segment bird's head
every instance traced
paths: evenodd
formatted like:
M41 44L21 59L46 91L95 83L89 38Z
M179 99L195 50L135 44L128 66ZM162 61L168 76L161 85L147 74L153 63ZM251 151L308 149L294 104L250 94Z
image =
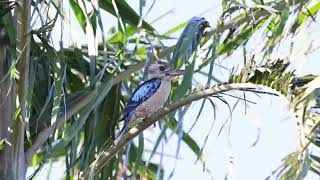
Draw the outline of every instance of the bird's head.
M176 69L172 67L168 64L165 63L161 61L159 61L150 65L148 75L148 79L157 78L162 78L168 80L172 80L176 77L184 74L185 70L182 70Z

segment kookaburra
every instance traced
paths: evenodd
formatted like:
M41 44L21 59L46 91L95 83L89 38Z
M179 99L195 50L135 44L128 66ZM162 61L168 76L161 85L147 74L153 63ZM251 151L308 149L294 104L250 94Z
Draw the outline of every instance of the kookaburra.
M124 120L124 124L117 137L115 141L115 145L119 142L122 136L126 132L127 128L134 124L133 120L134 121L138 119L145 118L150 116L158 110L167 100L170 94L171 88L171 81L180 75L184 74L184 70L180 70L176 69L161 61L151 64L148 70L148 80L144 82L137 87L125 108L122 114L122 118L119 120Z

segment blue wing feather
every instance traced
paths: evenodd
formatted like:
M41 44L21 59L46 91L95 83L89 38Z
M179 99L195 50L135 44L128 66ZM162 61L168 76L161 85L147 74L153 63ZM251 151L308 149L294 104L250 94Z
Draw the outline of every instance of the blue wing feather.
M137 87L124 110L122 114L122 117L120 121L123 120L124 120L124 124L116 138L115 143L116 145L121 139L122 135L124 135L128 126L135 109L136 108L142 103L152 96L158 89L160 87L161 83L161 79L155 78L147 81L146 81Z
M134 92L127 105L123 112L123 117L125 117L131 112L138 106L142 103L149 98L157 91L161 84L161 79L155 78L146 81L138 86Z

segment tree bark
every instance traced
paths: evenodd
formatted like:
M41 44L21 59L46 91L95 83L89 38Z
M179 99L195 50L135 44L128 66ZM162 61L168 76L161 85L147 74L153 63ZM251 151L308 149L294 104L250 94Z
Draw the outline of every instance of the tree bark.
M29 70L30 48L30 22L31 0L22 0L17 3L15 8L16 22L16 50L17 54L11 54L12 46L14 40L8 38L8 34L13 32L6 32L6 29L4 21L0 22L0 92L0 139L2 147L4 147L0 152L0 179L9 180L22 180L26 179L27 162L25 161L24 146L25 122L28 117L28 103L27 99L28 91L28 78ZM13 115L16 113L16 100L18 100L21 111L17 116ZM2 18L7 20L11 20L11 12L7 12ZM12 68L16 69L14 76L11 75ZM16 66L12 67L17 62L18 62ZM2 6L1 8L6 8Z

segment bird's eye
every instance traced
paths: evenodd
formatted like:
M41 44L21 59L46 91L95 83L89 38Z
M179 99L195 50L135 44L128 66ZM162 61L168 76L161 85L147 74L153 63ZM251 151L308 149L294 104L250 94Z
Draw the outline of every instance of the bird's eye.
M165 69L165 67L164 66L160 66L159 69L160 71L164 71Z

